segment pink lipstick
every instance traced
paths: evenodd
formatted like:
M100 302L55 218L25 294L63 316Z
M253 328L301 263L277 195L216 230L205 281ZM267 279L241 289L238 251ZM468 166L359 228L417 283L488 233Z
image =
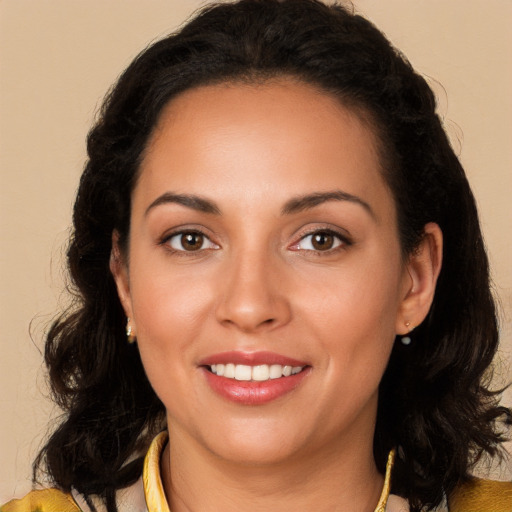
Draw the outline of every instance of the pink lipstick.
M248 352L232 351L216 354L205 358L201 363L206 379L212 390L228 400L245 405L261 405L277 399L293 391L311 371L311 367L308 363L270 352Z

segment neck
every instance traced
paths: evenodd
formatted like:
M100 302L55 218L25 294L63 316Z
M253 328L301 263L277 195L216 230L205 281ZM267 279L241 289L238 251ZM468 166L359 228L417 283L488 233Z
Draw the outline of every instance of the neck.
M162 478L168 501L172 512L212 512L220 510L224 512L283 510L329 512L350 510L354 512L372 512L376 506L383 486L383 476L378 473L372 454L373 431L370 438L348 443L340 439L319 449L290 457L286 460L270 464L243 464L219 458L196 443L184 440L179 434L179 429L171 429L170 440L164 452L162 462Z

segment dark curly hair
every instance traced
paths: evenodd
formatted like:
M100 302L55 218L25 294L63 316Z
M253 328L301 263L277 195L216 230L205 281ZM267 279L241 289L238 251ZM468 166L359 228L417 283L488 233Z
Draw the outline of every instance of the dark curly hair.
M443 265L429 316L414 332L414 343L406 348L396 342L381 385L373 455L382 472L389 449L398 448L392 490L409 501L412 511L433 508L464 479L482 454L496 455L503 440L498 421L510 421L510 411L497 405L497 395L489 389L489 369L498 345L496 313L489 282L488 263L473 196L465 175L436 114L435 97L425 81L369 21L341 6L328 6L316 0L245 0L208 6L178 32L160 40L142 52L124 72L106 98L96 124L88 136L88 159L80 184L74 210L74 230L67 255L76 301L52 326L46 340L45 358L55 399L66 414L34 463L34 480L43 467L55 484L67 492L73 487L86 495L101 495L110 511L116 510L115 491L136 481L142 470L142 455L155 432L165 428L165 409L148 382L136 347L126 343L124 314L109 267L113 230L119 232L121 249L127 249L130 221L130 200L144 149L164 106L179 93L190 88L220 82L258 82L277 77L292 77L336 96L340 102L369 119L379 139L383 174L395 198L402 249L405 256L417 248L428 222L438 223L444 235Z

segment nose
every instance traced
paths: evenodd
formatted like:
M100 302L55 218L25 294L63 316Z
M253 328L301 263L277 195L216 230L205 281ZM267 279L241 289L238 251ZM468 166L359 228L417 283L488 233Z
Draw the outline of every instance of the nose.
M219 276L222 290L216 312L218 321L224 325L234 327L246 333L252 333L261 331L272 330L289 322L291 315L291 308L284 288L280 282L278 263L271 258L255 252L242 255L238 254L233 261L226 263L227 270Z

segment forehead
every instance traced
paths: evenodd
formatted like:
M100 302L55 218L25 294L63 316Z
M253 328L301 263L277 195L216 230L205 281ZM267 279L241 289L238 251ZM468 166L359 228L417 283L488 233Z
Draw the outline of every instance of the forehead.
M314 190L342 189L346 192L371 198L389 192L382 176L378 152L378 141L370 123L355 110L344 106L337 98L310 85L286 79L253 85L233 83L204 86L189 90L174 98L164 109L148 144L141 167L139 185L144 189L148 202L165 188L173 191L202 194L217 194L228 198L230 189L237 197L250 189L252 199L257 199L256 190L262 199L269 194L277 200L285 201L290 195L299 195Z

